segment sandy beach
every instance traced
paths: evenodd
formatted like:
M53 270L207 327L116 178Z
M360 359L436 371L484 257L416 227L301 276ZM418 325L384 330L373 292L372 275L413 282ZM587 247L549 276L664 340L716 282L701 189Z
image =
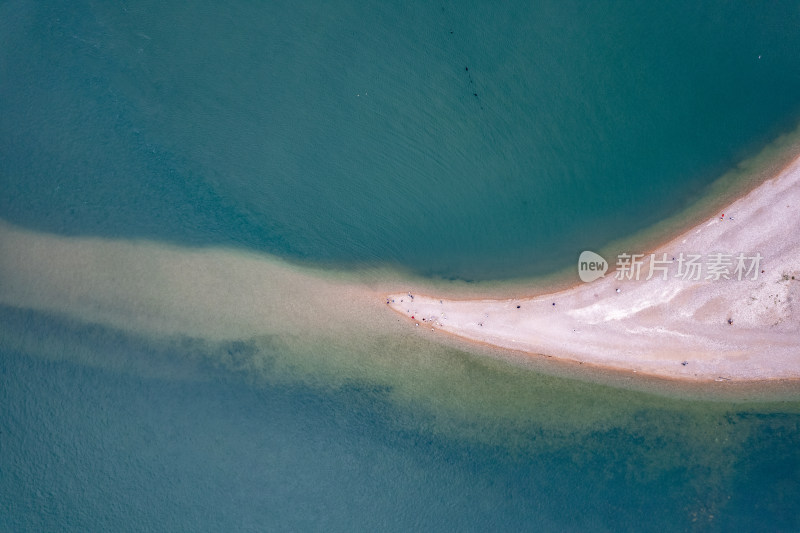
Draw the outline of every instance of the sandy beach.
M654 250L629 250L630 257L605 257L609 272L592 282L578 282L578 255L583 250L576 250L576 286L563 291L527 298L495 300L457 300L409 292L388 295L386 304L409 320L411 327L430 330L430 335L452 334L466 340L525 353L611 369L674 379L702 381L747 381L800 378L800 185L800 159L796 159L776 176L690 230Z
M604 257L609 267L604 277L585 283L580 284L554 293L514 299L455 299L436 295L434 285L422 285L423 294L415 293L414 282L387 272L363 272L353 277L325 276L313 269L303 269L260 255L225 249L190 249L150 242L49 235L0 224L0 304L73 317L79 320L157 336L189 335L210 339L248 338L272 334L288 339L313 337L320 344L342 343L342 366L353 366L348 357L362 327L403 336L408 327L436 342L445 335L538 358L545 357L614 370L682 380L750 381L800 378L800 219L800 158L769 180L691 230L654 250L629 250L640 265L623 277L614 272L618 257ZM307 362L310 369L331 362L311 357ZM688 264L693 256L701 269L693 276ZM650 276L651 254L658 260ZM398 322L394 310L408 319ZM454 286L442 288L453 295Z

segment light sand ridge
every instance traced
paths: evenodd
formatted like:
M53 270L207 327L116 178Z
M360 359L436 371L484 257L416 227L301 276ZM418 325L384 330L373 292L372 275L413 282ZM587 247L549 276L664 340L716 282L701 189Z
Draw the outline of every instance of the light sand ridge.
M645 282L650 267L649 254L644 258L640 278L619 280L613 272L598 280L549 295L511 300L453 300L410 293L389 295L387 305L422 327L446 332L471 341L615 369L671 378L698 380L751 380L800 378L800 160L796 160L775 178L767 181L708 220L654 251L656 258L671 260L666 281L659 272ZM679 254L702 256L703 270L698 280L676 277ZM729 279L708 279L709 254L729 254L731 263L726 269ZM738 253L744 253L745 267L756 266L757 271L735 273ZM607 258L613 267L617 258Z

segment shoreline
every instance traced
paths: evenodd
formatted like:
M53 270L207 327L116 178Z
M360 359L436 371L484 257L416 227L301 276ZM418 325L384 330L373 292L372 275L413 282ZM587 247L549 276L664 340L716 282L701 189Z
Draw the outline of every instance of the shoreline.
M762 270L754 279L686 280L682 279L616 280L613 268L597 281L576 284L550 293L500 299L461 299L396 293L387 297L388 306L414 323L451 335L462 341L525 354L529 357L547 358L629 374L689 382L756 382L800 379L800 333L791 330L800 322L800 239L800 223L791 217L800 205L800 157L796 157L771 176L727 205L727 219L716 214L658 246L628 252L646 254L641 271L647 270L651 253L673 257L681 253L712 254L762 254ZM615 258L606 257L611 267Z
M453 302L532 300L552 298L541 291L531 296L531 279L473 283L424 279L388 268L365 268L348 271L317 268L250 251L224 248L196 248L152 241L54 235L25 229L0 220L0 301L2 305L67 317L83 323L103 325L155 339L190 336L213 343L245 338L269 354L277 344L285 354L280 363L290 375L302 375L306 379L344 379L393 380L411 368L434 368L443 374L431 379L430 390L439 389L446 374L441 358L450 348L546 375L671 396L685 391L687 397L747 399L757 398L796 397L794 378L766 375L769 382L756 378L696 386L699 380L662 373L648 374L642 369L628 369L587 358L571 359L563 354L489 341L485 345L451 331L443 335L415 327L409 345L409 323L386 308L383 298L388 293L404 293L410 286L429 294L448 294ZM785 142L759 156L756 164L739 165L734 182L754 184L788 158ZM648 246L647 230L630 238ZM741 200L777 177L771 176L743 195ZM576 290L574 272L572 284L556 292L557 296ZM388 340L394 351L386 352L382 344ZM681 212L694 216L694 204ZM261 365L259 348L252 364ZM546 278L559 284L567 277ZM800 143L788 147L796 154ZM531 357L531 352L549 355Z
M648 254L708 220L708 213L724 212L726 207L748 195L763 184L776 178L800 159L800 127L782 134L756 154L740 162L733 168L706 186L694 201L681 207L676 213L649 227L641 228L630 234L610 241L593 250L605 256L611 256L620 251L634 248ZM479 299L529 298L562 292L581 285L575 276L574 268L570 266L543 275L493 280L465 281L422 277L408 270L390 270L368 267L360 274L379 271L385 272L375 278L378 290L384 293L396 293L414 285L420 293L435 294L454 300Z

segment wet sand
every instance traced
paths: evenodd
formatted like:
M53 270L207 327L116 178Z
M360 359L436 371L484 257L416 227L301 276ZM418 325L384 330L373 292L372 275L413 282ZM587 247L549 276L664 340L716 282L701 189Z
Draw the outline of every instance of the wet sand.
M556 293L516 299L448 299L411 292L390 294L387 305L409 319L409 327L431 330L430 335L452 334L469 341L538 356L547 356L610 369L681 380L751 381L800 378L800 159L795 160L777 175L694 228L654 250L629 250L629 254L644 253L639 274L615 272L618 257L605 257L610 266L606 276ZM687 260L699 255L700 273L690 271ZM666 270L655 268L649 281L651 253L664 262L652 265ZM681 272L678 267L682 253L684 259ZM710 267L716 263L720 278Z

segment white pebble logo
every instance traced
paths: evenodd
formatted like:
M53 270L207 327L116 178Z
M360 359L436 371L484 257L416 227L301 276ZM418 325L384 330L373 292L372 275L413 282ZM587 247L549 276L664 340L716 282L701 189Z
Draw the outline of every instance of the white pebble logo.
M608 264L602 256L590 251L585 251L580 254L578 264L578 273L581 281L588 283L604 276L608 269Z

